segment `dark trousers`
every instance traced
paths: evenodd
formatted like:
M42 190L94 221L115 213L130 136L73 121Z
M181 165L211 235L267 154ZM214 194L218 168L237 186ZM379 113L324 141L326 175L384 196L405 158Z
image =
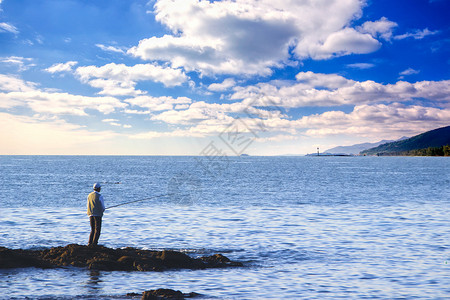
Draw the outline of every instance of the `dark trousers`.
M91 216L90 218L91 232L89 238L88 246L90 246L97 245L100 236L101 230L102 217L96 216Z

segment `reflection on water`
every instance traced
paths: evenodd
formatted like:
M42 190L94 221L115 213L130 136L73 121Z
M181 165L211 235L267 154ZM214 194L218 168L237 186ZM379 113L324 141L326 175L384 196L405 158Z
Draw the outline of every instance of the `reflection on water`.
M102 294L102 288L101 283L103 282L101 278L101 274L100 271L94 270L90 270L88 271L89 277L85 286L87 290L87 293L91 295L93 294L98 295Z

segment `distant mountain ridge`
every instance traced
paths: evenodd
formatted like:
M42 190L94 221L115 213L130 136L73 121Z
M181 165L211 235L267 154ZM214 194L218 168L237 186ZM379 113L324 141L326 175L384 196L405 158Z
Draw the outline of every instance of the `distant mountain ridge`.
M361 155L378 155L399 153L409 151L428 148L434 148L441 147L446 145L450 145L450 126L446 126L429 131L423 133L404 140L382 144L376 147L371 148L360 152Z
M329 149L323 152L325 154L340 154L353 155L357 155L362 151L384 144L392 142L394 142L394 140L383 140L378 142L372 143L365 143L357 144L349 146L340 146ZM398 141L406 139L409 137L403 137L395 141Z

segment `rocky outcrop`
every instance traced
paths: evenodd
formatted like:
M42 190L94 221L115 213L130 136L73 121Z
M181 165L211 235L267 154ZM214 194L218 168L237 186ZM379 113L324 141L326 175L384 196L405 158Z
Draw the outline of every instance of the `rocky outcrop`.
M151 300L172 299L182 299L191 298L199 296L199 294L195 293L193 293L185 294L180 291L176 291L171 289L156 289L158 290L153 290L145 291L142 296L141 300Z
M95 270L120 271L163 271L169 269L196 269L219 268L243 266L241 263L231 261L223 255L219 254L197 258L193 258L183 253L169 250L159 251L142 250L134 248L113 249L101 246L91 247L74 244L71 244L64 247L58 247L42 250L16 250L0 247L0 269L7 268L15 268L36 267L43 268L69 266L80 267L84 267Z
M18 249L19 250L14 250L2 247L0 247L0 269L15 268L25 268L32 267L45 268L49 268L53 267L53 265L37 256L31 251L24 250Z

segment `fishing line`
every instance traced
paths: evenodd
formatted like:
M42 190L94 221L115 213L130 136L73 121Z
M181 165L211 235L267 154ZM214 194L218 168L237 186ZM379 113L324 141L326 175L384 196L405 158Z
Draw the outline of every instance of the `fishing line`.
M166 196L174 195L174 193L168 193L170 194L166 194L154 196L142 199L130 201L115 205L105 208L105 210L108 209L124 205L137 202L148 200L156 198L158 198Z

